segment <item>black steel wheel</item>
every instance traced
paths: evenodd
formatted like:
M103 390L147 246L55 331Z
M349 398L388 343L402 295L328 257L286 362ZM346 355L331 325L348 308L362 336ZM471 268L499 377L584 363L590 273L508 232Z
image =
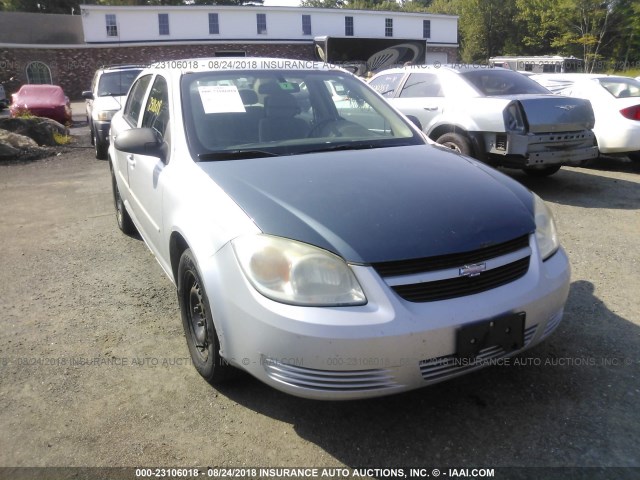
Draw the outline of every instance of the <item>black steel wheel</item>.
M232 377L236 370L220 354L220 346L218 336L214 325L208 298L204 290L203 283L191 250L187 248L181 256L178 269L178 297L183 325L188 346L192 361L196 369L205 380L213 385L218 384Z

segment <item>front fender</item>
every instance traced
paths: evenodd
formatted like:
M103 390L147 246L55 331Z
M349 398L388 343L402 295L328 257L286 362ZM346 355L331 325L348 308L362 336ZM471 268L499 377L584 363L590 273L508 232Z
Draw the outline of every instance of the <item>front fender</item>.
M198 263L203 263L231 240L239 235L260 233L259 229L240 207L194 162L186 158L184 164L174 170L171 181L167 183L163 197L163 205L165 236L162 256L171 272L171 280L176 283L174 266L179 262L179 256L182 252L171 248L172 238L178 235L183 238L187 247L191 249Z

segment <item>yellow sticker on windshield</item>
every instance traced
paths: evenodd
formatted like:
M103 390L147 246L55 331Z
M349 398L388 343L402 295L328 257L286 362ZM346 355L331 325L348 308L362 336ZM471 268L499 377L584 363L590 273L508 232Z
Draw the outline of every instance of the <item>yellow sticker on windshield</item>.
M163 104L163 100L159 100L154 98L150 98L150 101L147 110L152 113L158 115L161 110Z

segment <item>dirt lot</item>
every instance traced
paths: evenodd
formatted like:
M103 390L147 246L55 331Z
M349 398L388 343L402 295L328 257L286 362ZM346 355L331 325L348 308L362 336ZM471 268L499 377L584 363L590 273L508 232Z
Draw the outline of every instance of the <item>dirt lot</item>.
M639 467L640 404L640 165L617 159L601 159L592 168L566 169L549 179L535 180L515 172L514 176L551 203L574 272L564 322L549 340L520 357L519 364L491 367L478 373L407 394L368 401L325 404L284 395L248 377L218 390L203 382L191 365L181 326L175 291L141 240L121 235L115 223L107 164L93 158L91 149L79 142L67 154L28 164L0 165L1 249L0 260L0 467L37 466L84 466L371 467L477 468L514 467ZM589 471L584 478L638 478L640 469ZM15 478L7 470L0 469L0 478ZM556 470L561 479L577 472ZM526 469L495 478L514 478ZM545 477L530 469L530 477Z

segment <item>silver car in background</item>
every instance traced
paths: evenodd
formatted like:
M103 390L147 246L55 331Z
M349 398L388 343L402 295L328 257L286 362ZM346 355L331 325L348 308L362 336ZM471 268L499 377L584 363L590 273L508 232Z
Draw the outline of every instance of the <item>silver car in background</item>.
M413 120L434 141L459 152L474 157L491 165L522 169L531 175L546 176L555 173L564 165L579 166L599 155L593 132L594 118L591 106L587 100L554 96L546 89L520 73L504 69L474 65L446 66L421 65L382 71L368 83L398 109Z

